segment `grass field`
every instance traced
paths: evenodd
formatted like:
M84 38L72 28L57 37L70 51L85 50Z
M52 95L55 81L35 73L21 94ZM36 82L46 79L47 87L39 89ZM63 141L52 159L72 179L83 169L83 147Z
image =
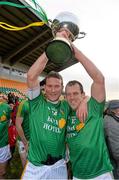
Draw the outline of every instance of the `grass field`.
M20 158L17 148L16 149L14 153L13 157L10 161L7 168L7 172L5 178L6 179L20 179L21 175L23 170ZM68 179L71 180L72 179L71 164L70 163L66 164L68 165Z
M22 168L20 157L18 153L17 147L14 153L13 157L10 161L8 165L7 170L6 177L4 178L9 179L20 179L21 175L23 169Z

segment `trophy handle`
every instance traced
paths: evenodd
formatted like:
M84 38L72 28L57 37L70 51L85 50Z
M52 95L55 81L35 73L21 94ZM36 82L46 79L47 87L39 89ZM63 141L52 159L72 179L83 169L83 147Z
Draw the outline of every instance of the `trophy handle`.
M79 37L77 37L77 39L81 39L85 37L87 33L83 32L81 32L79 33Z

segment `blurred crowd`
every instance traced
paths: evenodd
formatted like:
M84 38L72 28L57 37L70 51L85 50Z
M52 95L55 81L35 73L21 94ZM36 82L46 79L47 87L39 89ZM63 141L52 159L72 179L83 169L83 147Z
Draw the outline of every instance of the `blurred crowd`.
M110 158L114 168L113 173L115 179L118 179L119 177L119 100L112 100L107 103L106 102L106 107L104 113L104 128L105 138L109 152ZM3 111L1 107L1 104L6 104L8 105L10 110L9 113L9 120L8 118L9 124L5 127L8 128L8 144L10 145L11 155L12 155L11 157L12 159L15 150L18 134L17 130L16 129L16 116L18 111L18 107L22 104L24 100L21 102L19 101L19 97L15 96L13 93L9 93L8 96L4 95L5 94L0 93L0 112L1 114L1 110ZM26 162L26 156L25 158L21 156L20 155L23 167ZM71 176L70 162L69 164L68 162L69 176ZM64 95L61 96L64 97ZM28 111L26 112L28 113ZM28 114L26 115L28 116ZM2 120L2 117L1 118Z

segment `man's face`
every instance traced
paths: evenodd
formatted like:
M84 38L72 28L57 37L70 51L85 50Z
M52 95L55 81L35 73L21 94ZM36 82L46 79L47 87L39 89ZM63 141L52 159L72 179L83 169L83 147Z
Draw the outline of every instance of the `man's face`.
M74 84L76 85L68 86L66 88L66 98L69 104L73 110L76 110L77 109L79 105L82 100L82 98L83 98L85 94L83 92L82 94L80 88L78 84Z
M117 108L112 111L116 114L115 115L119 117L119 108Z
M14 105L15 104L11 103L9 105L11 109L12 111L14 106Z
M0 94L0 102L5 102L4 95Z
M63 87L61 79L56 78L52 77L48 78L47 77L45 88L44 87L45 91L45 92L47 99L53 102L58 100L62 92Z

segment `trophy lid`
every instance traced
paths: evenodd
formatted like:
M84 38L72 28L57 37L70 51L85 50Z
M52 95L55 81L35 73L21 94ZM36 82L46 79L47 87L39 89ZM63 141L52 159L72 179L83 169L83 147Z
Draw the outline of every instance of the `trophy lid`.
M55 35L58 30L62 28L66 28L67 29L71 32L72 38L72 40L74 40L78 37L79 33L79 20L76 15L70 12L63 12L59 13L53 21L52 26L52 31L54 35Z

